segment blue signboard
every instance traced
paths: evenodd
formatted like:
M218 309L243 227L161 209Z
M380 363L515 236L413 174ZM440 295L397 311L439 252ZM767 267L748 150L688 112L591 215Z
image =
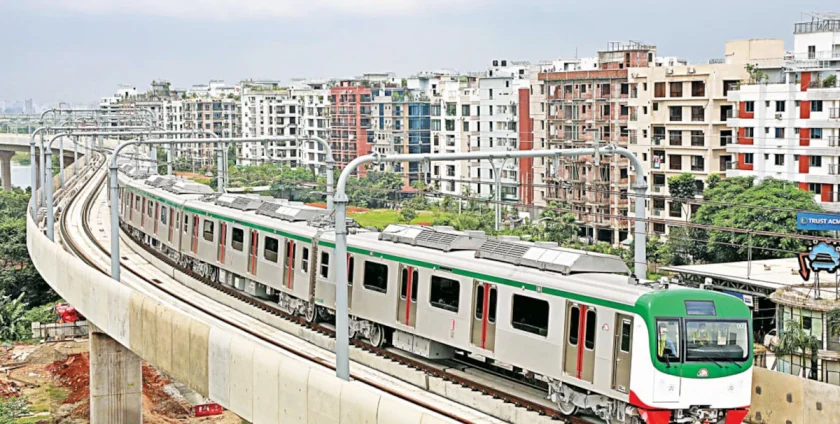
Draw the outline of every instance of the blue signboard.
M800 230L836 231L840 231L840 214L817 213L809 212L798 212L796 217L797 221L797 229Z

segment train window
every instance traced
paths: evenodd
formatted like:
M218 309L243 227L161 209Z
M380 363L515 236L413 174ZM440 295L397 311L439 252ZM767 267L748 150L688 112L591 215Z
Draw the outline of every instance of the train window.
M542 336L547 336L548 323L549 319L549 304L547 301L520 295L514 294L512 301L511 325L516 329ZM577 341L575 338L575 345Z
M301 268L302 272L309 272L309 256L310 258L309 248L305 247L302 248Z
M657 320L656 326L657 336L657 359L663 362L669 363L673 360L678 362L680 358L680 336L679 332L680 324L679 320L675 319L668 319L666 320Z
M141 200L139 195L136 195L135 198L135 210L140 211L141 209Z
M411 293L410 297L412 302L416 303L417 299L418 284L419 276L418 270L413 268L411 278ZM403 268L401 275L401 287L400 298L404 300L408 297L408 272L409 268Z
M188 233L189 231L189 214L188 216L185 212L183 226L183 231L184 233Z
M326 252L321 252L320 272L320 276L323 278L328 278L329 270L329 254Z
M386 265L368 261L365 260L363 280L363 286L367 289L383 293L387 293L388 279L388 266Z
M484 309L484 294L485 292L483 283L477 286L476 297L476 304L475 319L479 320L483 319Z
M289 268L290 270L294 270L294 263L296 256L296 245L294 241L290 240L286 240L285 246L286 246L285 250L284 261L285 267Z
M348 285L352 285L353 281L354 269L354 265L355 261L353 256L350 256L348 262L347 270L348 274Z
M495 323L496 319L496 311L497 295L497 291L495 287L491 287L490 292L488 306L489 306L488 317L488 321L491 323Z
M240 251L244 250L243 249L244 241L244 229L234 228L232 230L232 241L231 245L233 249Z
M632 328L630 320L622 320L620 342L620 350L623 352L630 352L631 342L631 332Z
M586 319L585 348L590 350L594 349L595 343L596 332L597 324L597 315L596 311L591 309L586 312Z
M264 258L269 261L276 263L278 261L279 243L278 239L271 237L265 237L264 254Z
M165 225L167 225L167 213L168 211L166 207L161 207L161 215L160 219L162 224Z
M212 242L214 238L214 222L206 219L205 218L203 232L203 236L206 241L208 241Z
M154 202L152 201L148 201L147 204L147 216L151 218L152 217L153 217L154 206Z
M431 282L430 305L436 307L458 313L459 303L460 285L459 281L437 276L432 276Z
M715 305L713 301L685 301L686 313L688 315L716 315Z
M575 346L578 344L579 329L580 319L580 309L576 306L572 306L570 310L568 324L568 344Z

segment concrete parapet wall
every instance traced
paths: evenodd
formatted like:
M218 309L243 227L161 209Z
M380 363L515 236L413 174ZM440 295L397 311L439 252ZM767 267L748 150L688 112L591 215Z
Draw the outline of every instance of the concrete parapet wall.
M764 424L840 424L840 387L774 371L756 367L753 373L753 388L750 412L747 418L748 422Z
M367 423L441 423L450 421L419 407L358 382L345 382L335 377L332 372L212 319L199 319L168 303L163 303L93 270L79 259L64 251L59 244L51 243L28 216L27 229L27 244L34 264L45 280L65 299L72 304L96 326L112 338L164 372L255 424L266 423L333 423L344 424Z

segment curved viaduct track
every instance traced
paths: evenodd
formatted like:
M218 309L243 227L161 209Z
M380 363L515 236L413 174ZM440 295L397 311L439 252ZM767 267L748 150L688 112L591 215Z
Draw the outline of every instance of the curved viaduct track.
M527 399L514 393L507 392L472 380L420 361L415 360L385 349L375 347L359 339L351 339L351 343L360 348L412 368L481 393L490 398L517 406L561 422L577 424L592 424L588 419L571 416L564 416L557 410ZM121 267L142 281L188 305L245 333L302 358L330 369L335 369L335 365L331 362L278 341L214 311L168 288L159 280L146 277L126 263L121 261ZM335 337L334 330L322 325L310 323L301 317L286 313L270 303L254 298L232 288L209 280L191 272L182 269L168 257L152 249L146 248L140 241L125 233L132 240L158 259L197 280L240 301L297 324L333 338ZM473 422L437 406L416 399L378 382L351 372L351 378L458 422L467 423ZM106 175L94 175L95 187L84 201L82 207L82 228L87 237L104 255L110 255L109 251L95 237L89 225L89 217L91 208L99 193L105 185ZM68 230L67 213L62 213L60 220L60 231L62 239L70 250L87 264L105 275L109 275L107 270L91 258L72 236ZM68 211L75 198L63 210ZM99 163L100 170L105 160Z

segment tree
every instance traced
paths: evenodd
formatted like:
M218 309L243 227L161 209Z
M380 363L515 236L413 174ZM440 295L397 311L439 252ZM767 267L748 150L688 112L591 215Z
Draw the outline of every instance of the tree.
M684 173L677 176L671 177L668 180L668 187L670 195L672 198L672 208L678 207L683 208L686 202L693 200L697 192L697 188L694 176L689 173ZM683 210L684 215L688 215L688 211Z
M706 181L706 189L716 188L722 179L720 175L718 174L710 174Z
M366 176L348 181L347 193L351 204L360 207L379 208L386 207L394 196L400 192L403 184L403 177L399 174L391 172L383 172L369 171Z
M803 359L809 359L811 364L808 368L815 370L818 357L818 350L822 347L819 339L805 331L799 322L791 320L784 323L784 329L780 336L780 341L775 351L776 357L790 356L791 366L795 356L801 355ZM816 379L816 375L813 371L810 376L811 379Z
M563 202L552 201L547 205L546 209L541 212L540 217L543 230L539 238L549 241L554 241L562 244L563 243L573 242L579 232L580 228L577 222L577 216L573 213L564 210L571 210L571 206Z
M401 81L401 86L402 88L406 88L407 86L407 80L406 78L402 78Z
M22 292L16 299L9 296L3 296L0 300L0 340L9 341L17 341L25 339L31 334L29 329L23 319L26 312L27 303L21 301L24 295Z
M837 76L833 74L826 77L823 81L823 87L827 88L836 87L837 83Z
M414 209L406 207L407 208L403 208L400 212L400 217L401 221L405 223L409 223L414 219L417 217L417 213Z
M796 211L818 211L822 210L814 200L811 192L799 190L795 185L788 182L769 178L764 180L759 184L754 184L754 177L736 177L721 180L717 186L705 190L704 195L705 202L692 217L692 222L705 225L734 228L757 231L767 231L787 234L796 232ZM762 236L719 230L698 230L691 233L693 238L699 239L704 246L696 249L702 253L698 259L716 263L745 260L751 249L752 259L770 259L790 256L792 252L804 251L809 245L807 241L799 239L770 236ZM813 235L823 235L818 232L812 232Z
M29 401L27 397L23 396L13 397L4 398L0 397L0 424L13 424L18 422L21 417L30 414Z
M826 313L826 322L828 329L828 335L836 337L840 335L840 308L836 308L831 310Z
M769 78L767 74L759 69L758 65L746 64L745 69L749 73L750 77L750 83L759 83L766 82Z

